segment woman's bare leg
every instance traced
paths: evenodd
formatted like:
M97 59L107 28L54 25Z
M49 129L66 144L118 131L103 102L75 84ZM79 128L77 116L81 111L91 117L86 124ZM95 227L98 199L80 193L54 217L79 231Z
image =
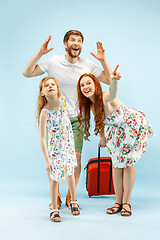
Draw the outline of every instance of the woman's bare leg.
M112 169L113 175L113 180L114 188L116 196L116 203L122 204L120 203L122 203L123 191L123 169L121 168L114 168ZM120 207L118 206L120 205L116 204L112 207L116 207L114 209L116 212L116 208ZM107 209L107 213L112 213L112 210Z
M123 203L128 203L129 205L130 203L131 194L132 192L135 180L135 169L134 165L128 168L123 169L123 184L124 192ZM130 209L130 207L126 204L124 206L125 209L129 211Z

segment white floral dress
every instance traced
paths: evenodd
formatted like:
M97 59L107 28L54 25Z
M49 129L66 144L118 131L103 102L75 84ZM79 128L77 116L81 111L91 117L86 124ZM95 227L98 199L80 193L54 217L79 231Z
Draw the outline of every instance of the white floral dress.
M123 103L118 109L114 111L105 119L106 129L106 144L111 156L114 168L124 168L129 167L136 163L140 157L144 154L147 148L148 144L148 138L154 136L154 133L146 117L143 113L132 108L127 108Z
M77 165L77 161L75 153L74 141L71 123L66 110L66 105L63 99L61 97L60 100L60 106L55 110L49 110L45 108L42 109L47 115L49 119L47 122L48 134L48 151L49 157L52 163L53 170L50 174L51 179L60 182L60 181L64 181L65 177L65 176L69 176L74 174L74 169Z

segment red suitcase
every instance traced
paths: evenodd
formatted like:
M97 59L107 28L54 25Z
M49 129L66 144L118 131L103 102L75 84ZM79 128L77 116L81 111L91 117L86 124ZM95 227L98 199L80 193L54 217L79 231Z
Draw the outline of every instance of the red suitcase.
M89 159L88 163L85 168L86 170L87 168L86 179L86 189L88 192L88 196L90 197L94 195L108 195L115 194L114 189L112 177L112 165L111 158L109 157L100 157L100 146L98 149L98 158L93 158Z

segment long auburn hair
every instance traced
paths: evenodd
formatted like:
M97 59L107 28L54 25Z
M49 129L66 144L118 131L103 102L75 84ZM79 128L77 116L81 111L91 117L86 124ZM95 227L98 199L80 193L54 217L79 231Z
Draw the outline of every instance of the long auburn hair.
M57 87L57 97L59 98L61 95L59 86L57 80L55 78L51 77L48 76L48 77L43 78L40 83L39 86L39 92L37 106L37 114L38 126L39 124L39 120L41 111L43 108L47 103L48 102L45 96L42 96L41 93L43 87L47 81L47 80L52 79L53 79Z
M84 132L84 136L85 140L89 140L88 138L90 135L89 128L90 130L90 114L91 106L93 107L95 124L95 128L94 131L96 136L99 133L104 133L104 129L105 125L104 123L105 117L104 107L103 100L102 94L103 95L101 86L98 79L92 74L84 74L79 78L77 86L78 102L79 113L78 116L79 124L80 122L78 129L80 133L80 127L82 123L83 120L84 124L84 128L83 130ZM93 81L95 85L94 101L93 102L82 94L80 85L81 79L84 77L90 77Z

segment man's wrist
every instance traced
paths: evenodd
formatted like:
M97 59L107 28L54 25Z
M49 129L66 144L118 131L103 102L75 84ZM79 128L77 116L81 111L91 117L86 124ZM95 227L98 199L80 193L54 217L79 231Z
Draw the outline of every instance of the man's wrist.
M104 62L105 64L106 59L105 56L104 58L99 61L103 64Z
M40 58L43 54L40 49L37 53L37 54Z

